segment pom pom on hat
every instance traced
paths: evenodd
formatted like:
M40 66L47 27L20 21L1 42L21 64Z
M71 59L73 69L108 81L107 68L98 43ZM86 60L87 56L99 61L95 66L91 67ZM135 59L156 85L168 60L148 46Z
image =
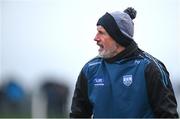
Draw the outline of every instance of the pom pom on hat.
M128 14L132 20L136 18L136 15L137 13L135 9L131 7L129 7L123 11Z

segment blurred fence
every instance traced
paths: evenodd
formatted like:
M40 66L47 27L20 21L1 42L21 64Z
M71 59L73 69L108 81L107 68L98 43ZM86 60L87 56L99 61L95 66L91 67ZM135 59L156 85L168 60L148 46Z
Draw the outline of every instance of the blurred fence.
M21 83L17 81L16 77L6 77L6 78L2 80L2 84L0 86L0 118L63 118L68 117L67 104L67 102L69 94L69 87L66 85L54 80L56 78L54 77L45 77L45 81L38 87L40 88L31 91L25 90Z

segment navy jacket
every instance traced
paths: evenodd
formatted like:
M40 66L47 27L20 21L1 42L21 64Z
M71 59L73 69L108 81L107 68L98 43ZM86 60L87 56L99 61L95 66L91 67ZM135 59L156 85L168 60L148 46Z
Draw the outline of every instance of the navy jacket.
M97 57L89 61L83 68L78 78L72 102L70 117L84 117L105 118L126 118L124 117L133 118L137 118L166 117L178 117L177 108L177 104L169 76L169 74L162 62L161 62L147 53L140 50L135 44L131 44L127 49L114 57L109 59L105 59Z

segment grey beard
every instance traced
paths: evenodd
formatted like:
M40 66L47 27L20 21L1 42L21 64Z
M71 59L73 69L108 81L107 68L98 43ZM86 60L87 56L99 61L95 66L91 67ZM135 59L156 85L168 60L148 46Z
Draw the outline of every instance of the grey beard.
M118 52L114 50L115 51L106 51L104 54L103 52L99 52L98 56L102 58L109 59L107 58L111 58L117 55L118 53ZM108 53L107 54L107 52L108 52Z
M113 42L111 46L112 47L106 50L102 50L104 51L99 52L99 57L107 59L107 58L111 58L115 56L119 53L118 48L119 47L117 43L115 42Z

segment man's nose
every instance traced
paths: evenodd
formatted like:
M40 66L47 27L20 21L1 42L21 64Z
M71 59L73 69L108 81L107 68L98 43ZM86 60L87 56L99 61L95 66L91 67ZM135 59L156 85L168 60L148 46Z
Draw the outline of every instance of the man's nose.
M94 41L98 42L99 41L101 40L97 37L97 34L94 39Z

